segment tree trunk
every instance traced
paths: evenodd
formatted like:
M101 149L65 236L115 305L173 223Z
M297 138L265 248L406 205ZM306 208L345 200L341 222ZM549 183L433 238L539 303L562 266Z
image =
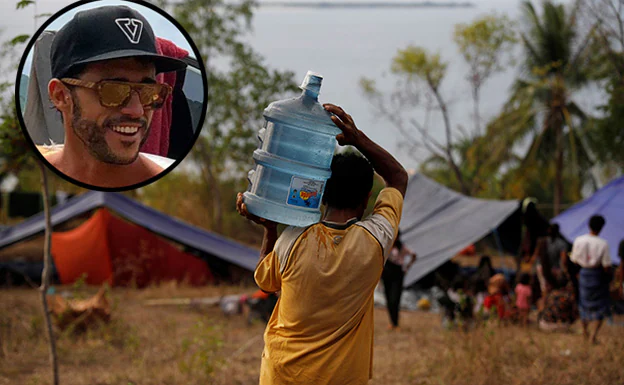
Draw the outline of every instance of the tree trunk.
M481 136L481 124L480 120L479 101L480 97L479 93L480 93L479 87L475 85L474 87L473 85L473 107L475 123L475 132L477 136Z
M206 165L206 172L213 194L212 200L213 204L213 231L220 233L222 232L223 222L223 216L222 199L219 182L210 168L210 165Z
M212 194L211 199L212 207L211 230L219 233L222 231L223 223L222 194L221 193L218 178L212 168L213 157L212 156L214 149L209 147L211 146L203 141L201 136L196 143L195 146L196 155L200 164L202 178Z
M446 151L447 160L457 180L460 185L461 190L464 195L470 195L470 191L466 184L459 168L455 162L453 157L452 150L452 141L451 128L450 121L448 115L448 111L446 105L438 91L432 87L435 96L441 109L444 121L445 126L446 138L446 146L445 153Z
M556 156L555 175L554 198L554 205L553 212L554 216L558 215L560 211L560 207L562 199L563 191L563 183L562 179L563 169L563 135L562 130L563 128L560 119L556 119L555 123L556 137Z
M44 266L42 274L42 280L40 288L40 292L48 338L49 346L49 356L53 374L53 385L59 385L59 380L57 358L55 340L46 298L49 285L51 264L52 264L50 251L51 245L51 233L52 229L50 213L50 206L48 186L47 173L45 166L39 161L36 162L40 170L41 175L45 222L44 253Z

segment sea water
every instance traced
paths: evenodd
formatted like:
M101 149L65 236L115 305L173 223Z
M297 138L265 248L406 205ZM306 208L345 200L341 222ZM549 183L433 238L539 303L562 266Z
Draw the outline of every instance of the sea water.
M269 220L295 226L306 226L319 221L321 216L320 207L326 182L331 174L330 166L337 142L335 136L341 132L331 119L331 114L325 110L318 100L322 79L321 75L308 71L301 87L303 91L299 97L271 103L264 111L265 124L258 134L260 145L252 155L257 167L249 172L248 177L250 183L248 191L244 193L244 201L250 213Z

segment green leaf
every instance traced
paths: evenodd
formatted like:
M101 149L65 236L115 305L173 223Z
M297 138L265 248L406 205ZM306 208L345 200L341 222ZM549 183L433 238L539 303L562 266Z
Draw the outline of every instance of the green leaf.
M448 63L441 60L440 54L431 54L421 47L411 45L403 50L399 50L398 54L394 57L391 69L393 73L405 75L410 79L419 79L428 83L432 89L437 89L445 75Z
M20 0L16 5L16 9L19 9L24 8L30 5L35 3L35 1L33 0Z
M470 70L469 79L473 79L479 86L492 74L503 70L503 58L509 56L514 45L518 41L515 35L514 27L514 23L505 16L498 16L494 14L480 17L476 19L470 24L459 24L455 25L454 39L465 61L469 64Z
M9 43L11 46L15 46L16 45L21 44L29 40L30 36L31 35L25 34L21 35L19 35L13 38Z

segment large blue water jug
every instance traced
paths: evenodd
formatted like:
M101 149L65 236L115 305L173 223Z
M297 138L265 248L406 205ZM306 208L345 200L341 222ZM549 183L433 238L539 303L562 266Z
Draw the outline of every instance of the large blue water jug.
M244 201L250 213L280 223L296 226L306 226L319 221L321 215L320 207L326 182L331 174L330 166L337 142L335 136L341 132L330 118L331 114L325 110L318 100L322 79L321 75L309 71L300 87L303 91L299 97L271 103L264 111L265 125L259 132L260 145L252 155L257 166L247 174L250 183L248 191L244 193Z

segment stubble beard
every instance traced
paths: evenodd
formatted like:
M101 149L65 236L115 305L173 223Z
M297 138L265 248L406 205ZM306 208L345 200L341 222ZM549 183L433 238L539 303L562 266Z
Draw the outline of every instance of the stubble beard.
M105 163L115 165L129 165L136 161L139 155L139 149L132 157L128 158L120 157L113 152L107 142L105 136L107 129L106 127L119 119L106 119L102 125L99 125L94 121L82 118L82 109L78 99L72 92L72 96L74 107L74 111L71 124L73 132L82 142L92 156L99 161ZM142 120L128 118L123 121L132 121L139 122L144 125L142 129L147 128L138 148L140 149L147 139L149 132L149 128L146 123ZM122 146L129 147L134 144L131 142L126 142L122 141Z

